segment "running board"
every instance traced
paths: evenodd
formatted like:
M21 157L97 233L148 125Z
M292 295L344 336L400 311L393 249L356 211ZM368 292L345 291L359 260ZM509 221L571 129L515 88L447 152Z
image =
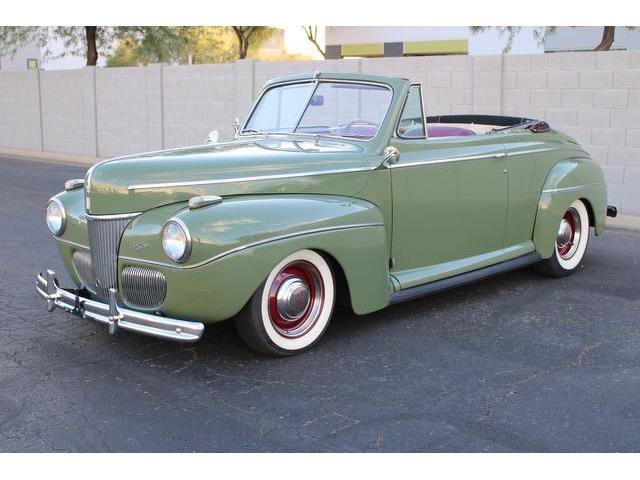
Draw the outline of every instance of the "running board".
M538 262L542 259L539 253L533 252L525 255L493 265L476 270L451 277L412 287L390 294L389 304L397 304L417 298L471 283L484 278L522 268Z

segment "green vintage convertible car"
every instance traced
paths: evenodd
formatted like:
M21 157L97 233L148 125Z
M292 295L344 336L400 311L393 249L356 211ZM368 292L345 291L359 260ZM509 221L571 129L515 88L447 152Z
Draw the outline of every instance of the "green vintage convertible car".
M60 288L54 272L49 269L37 276L37 289L48 305L108 325L110 333L122 329L179 341L197 341L207 324L233 318L240 336L256 351L279 356L298 353L312 346L327 328L337 301L343 300L358 314L367 314L391 305L498 273L534 264L542 271L557 278L575 272L584 257L591 226L597 236L604 232L606 214L615 215L615 208L606 206L606 188L601 169L573 139L550 128L543 120L483 115L425 116L420 85L401 78L315 72L268 81L232 141L117 158L97 163L83 179L67 181L64 191L49 200L45 217L76 290Z

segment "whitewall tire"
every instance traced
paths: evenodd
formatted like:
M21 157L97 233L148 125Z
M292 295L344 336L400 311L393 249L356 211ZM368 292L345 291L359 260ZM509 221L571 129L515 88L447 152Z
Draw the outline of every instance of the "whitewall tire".
M317 342L327 328L333 312L335 301L335 279L329 263L317 252L304 249L289 255L274 267L265 281L256 291L243 310L236 318L235 323L238 333L249 346L258 352L276 356L286 356L302 352Z
M543 261L538 265L538 270L547 275L558 277L569 275L578 268L584 258L589 238L590 229L588 209L582 200L576 200L569 207L559 222L554 248L554 254L550 258Z

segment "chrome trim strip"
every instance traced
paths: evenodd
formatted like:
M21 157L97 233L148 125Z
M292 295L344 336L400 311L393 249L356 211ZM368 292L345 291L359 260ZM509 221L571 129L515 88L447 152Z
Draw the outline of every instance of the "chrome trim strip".
M541 194L542 193L550 193L564 191L578 190L578 189L602 185L602 184L597 182L594 182L590 183L576 186L566 187L561 188L549 189L542 190Z
M546 148L532 149L512 152L508 152L506 156L514 156L528 154L545 152L559 150L564 150L564 149L552 147L551 147Z
M420 161L409 162L403 163L402 162L388 166L388 168L399 168L416 166L423 165L445 163L463 161L474 160L486 158L501 158L507 155L503 152L499 152L497 153L454 157L450 157L432 160Z
M556 151L573 150L584 151L578 148L561 148L552 147L548 148L531 149L513 152L501 152L493 154L463 156L457 157L451 157L439 159L423 161L419 161L404 163L401 162L391 166L388 168L398 168L432 164L452 162L472 160L487 158L498 158L515 156L520 155Z
M289 174L281 174L231 178L211 180L201 180L176 182L130 185L127 190L138 190L189 186L210 185L255 181L263 180L265 181L292 178L296 178L312 176L328 175L332 174L371 171L375 168L367 167L353 167L355 168L329 170L325 171L318 171L304 172Z
M313 88L311 90L299 115L292 131L295 132L299 127L299 125L303 118L315 93L317 90L319 85L319 81L318 77L319 75L319 71L318 74L314 74ZM241 133L242 135L242 130Z
M310 234L321 233L332 231L371 227L383 227L384 223L372 223L368 224L355 224L342 226L326 227L318 228L271 237L236 247L199 262L189 265L180 265L148 260L139 259L126 256L119 256L120 260L141 264L154 265L164 267L183 269L193 269L211 263L229 255L240 252L247 249L264 244L276 241Z
M47 270L46 277L41 274L37 274L36 289L39 295L47 301L47 307L49 311L59 308L69 313L107 325L111 334L116 333L119 328L165 339L186 342L194 342L200 339L204 331L204 324L197 322L186 321L148 314L119 307L116 290L111 289L109 293L109 304L88 299L58 287L58 282L53 270Z
M74 247L82 249L89 251L90 249L89 247L72 241L60 238L56 238L56 240Z
M394 138L405 140L421 140L425 141L429 139L428 138L427 126L422 87L422 83L411 83L410 86L404 99L402 108L396 122L396 126L394 132ZM417 87L419 91L421 108L423 123L424 137L404 137L399 134L398 131L400 124L408 99L409 93L410 95L412 87Z
M118 214L114 214L96 215L86 214L86 217L90 218L94 220L116 220L133 218L138 216L142 214L142 212L133 212L135 213Z

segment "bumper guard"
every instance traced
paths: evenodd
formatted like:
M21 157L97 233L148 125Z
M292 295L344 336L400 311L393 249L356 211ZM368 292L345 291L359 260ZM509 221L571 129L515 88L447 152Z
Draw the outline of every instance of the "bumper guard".
M168 318L121 308L118 304L118 298L117 291L113 288L109 290L109 300L108 304L85 298L72 291L60 288L55 273L51 270L47 270L45 274L40 273L37 277L37 291L47 302L47 309L50 313L57 308L89 320L108 325L109 333L114 334L121 328L125 330L176 341L187 342L194 342L200 339L204 330L204 325L200 323Z

